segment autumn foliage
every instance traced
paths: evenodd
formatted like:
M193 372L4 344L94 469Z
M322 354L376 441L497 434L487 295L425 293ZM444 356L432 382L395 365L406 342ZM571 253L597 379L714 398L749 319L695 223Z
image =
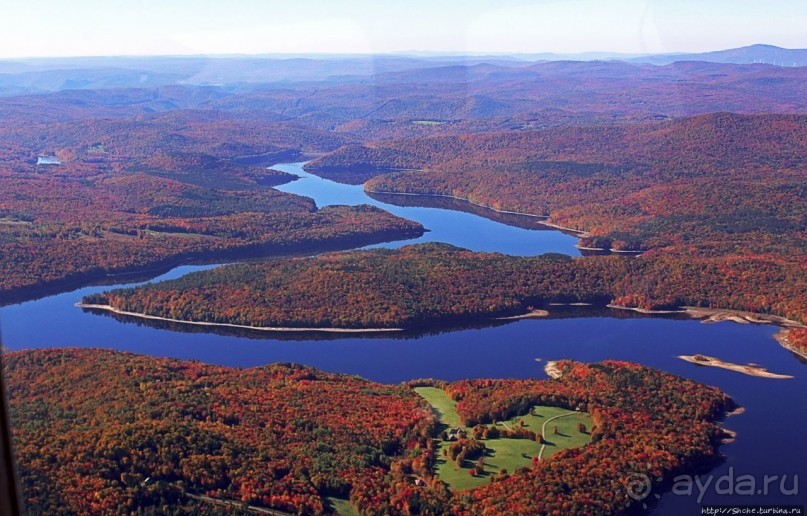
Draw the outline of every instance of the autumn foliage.
M366 250L289 260L278 259L225 267L191 274L179 279L87 296L84 303L107 305L124 311L182 320L266 327L411 328L523 314L530 309L557 303L585 302L603 305L610 303L648 309L669 309L684 305L706 306L765 312L787 312L789 306L804 306L798 291L804 280L782 265L770 264L765 272L752 261L736 261L730 269L718 260L692 264L660 256L629 258L610 256L573 259L565 256L513 257L495 253L476 253L444 244L407 245L399 250Z
M417 397L407 388L385 386L348 376L328 374L300 366L280 364L242 371L200 364L95 350L52 350L8 354L7 376L26 506L33 512L68 511L78 513L115 513L185 502L186 492L296 512L323 512L323 495L347 495L353 486L371 478L382 478L402 456L416 457L434 421Z
M355 508L373 514L510 512L515 514L621 512L629 501L624 488L631 471L659 477L712 462L720 429L713 423L733 402L716 389L630 363L606 362L600 364L560 363L563 376L558 380L468 380L445 384L467 425L526 413L535 403L589 411L596 425L591 430L592 443L582 448L564 451L474 490L451 493L434 474L436 419L429 407L409 386L385 386L354 377L327 373L301 366L281 364L242 370L100 350L54 349L8 353L6 371L25 504L30 512L124 513L206 506L188 495L201 496L292 512L319 513L327 510L324 496L348 497ZM463 440L452 447L452 456L474 458L484 451L481 441Z
M186 260L210 260L352 247L420 235L421 226L367 206L317 208L313 200L273 190L273 186L297 179L292 175L264 168L267 163L298 159L305 150L332 150L350 139L293 124L267 122L253 115L235 116L220 113L177 111L135 118L99 119L101 107L76 110L78 119L68 123L39 123L33 106L27 122L4 118L0 131L0 304L47 290L54 290L124 272L137 272L169 267ZM37 155L55 155L63 162L58 165L37 165Z

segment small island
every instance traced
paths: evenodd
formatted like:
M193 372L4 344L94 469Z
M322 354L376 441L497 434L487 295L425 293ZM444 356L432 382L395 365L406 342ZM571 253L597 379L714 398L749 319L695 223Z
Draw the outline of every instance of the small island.
M773 373L768 371L764 368L754 365L742 365L726 362L716 358L700 354L694 355L682 355L678 357L684 360L699 365L721 368L738 372L748 375L766 378L779 379L789 379L794 377L792 376Z

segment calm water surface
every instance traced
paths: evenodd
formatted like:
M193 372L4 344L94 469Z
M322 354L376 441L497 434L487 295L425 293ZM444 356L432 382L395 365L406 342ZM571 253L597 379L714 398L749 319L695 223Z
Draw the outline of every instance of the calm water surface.
M502 252L510 255L531 256L552 252L576 256L581 254L575 246L578 238L553 230L529 229L504 224L470 213L435 208L399 206L382 202L368 196L361 185L347 185L324 179L304 171L301 163L275 165L272 168L300 176L298 180L279 186L278 190L313 198L318 207L337 204L353 205L368 204L379 207L401 217L420 222L429 231L418 239L368 246L395 248L405 245L427 242L443 242L480 252ZM533 217L523 216L521 222L525 225L536 225Z
M357 374L378 382L395 383L422 376L450 380L473 377L544 378L544 361L567 358L584 361L614 359L634 361L722 388L746 409L745 414L729 417L724 426L739 433L736 442L720 447L727 459L707 474L715 480L733 470L735 477L752 474L760 486L764 475L788 475L786 486L791 488L793 475L801 475L800 493L807 492L807 447L803 446L803 428L807 427L805 365L773 340L776 327L730 323L706 324L690 320L630 317L618 312L595 316L538 320L523 320L501 325L417 335L348 336L196 333L188 326L181 332L89 313L73 306L82 296L117 286L84 288L0 309L4 343L10 349L71 346L109 348L151 355L197 360L229 366L252 367L274 362L297 362L334 372ZM359 186L340 185L302 172L299 163L273 167L305 177L278 189L312 197L319 205L369 203L421 223L432 231L414 241L385 244L389 248L412 242L441 241L476 250L525 255L558 252L577 255L574 238L555 231L538 231L507 226L472 214L433 208L397 207L368 198ZM795 379L775 380L752 377L725 370L697 366L678 359L677 354L708 354L735 363L756 363L774 372L793 375ZM771 484L769 496L719 495L713 487L707 490L702 503L805 503L805 496L778 495L778 481ZM700 514L696 488L692 497L657 492L650 495L658 514ZM181 266L154 280L169 279L214 266ZM654 494L664 494L657 502Z

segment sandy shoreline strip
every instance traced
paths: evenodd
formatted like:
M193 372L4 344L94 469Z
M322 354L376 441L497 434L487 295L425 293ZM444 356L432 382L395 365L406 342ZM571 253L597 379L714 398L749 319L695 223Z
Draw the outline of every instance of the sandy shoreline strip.
M302 327L260 327L244 325L198 321L191 321L168 318L120 310L108 305L87 304L83 303L76 303L75 306L86 309L93 309L107 311L115 314L145 319L175 323L193 325L215 327L222 327L271 332L323 332L346 333L364 333L397 332L404 330L401 328L360 328L356 329L344 328L314 327L310 328Z
M730 309L696 307L690 306L682 306L676 309L660 310L647 309L611 304L607 304L607 308L632 311L645 314L686 314L695 319L702 319L705 323L728 321L744 324L772 324L788 328L806 328L804 324L780 316Z
M673 310L651 310L624 306L612 304L608 304L607 307L612 309L625 310L632 311L645 314L680 314L687 313L686 310L679 309Z
M554 379L558 379L562 377L562 372L558 366L558 361L548 361L545 366L544 369L546 373L550 378Z
M735 364L723 361L714 357L702 355L682 355L677 357L693 364L705 366L716 367L725 369L741 373L752 376L775 379L789 379L794 377L792 376L773 373L769 372L764 368L756 366Z
M536 318L541 318L549 316L549 312L545 310L538 309L536 310L532 310L524 314L511 316L501 317L497 317L496 320L514 320Z
M803 324L783 317L773 315L737 310L683 306L682 308L685 313L689 314L692 318L703 319L703 322L716 322L729 321L744 324L752 323L755 324L773 324L784 327L805 327Z
M735 441L737 436L737 432L735 431L724 428L720 428L723 434L720 438L720 442L723 444L729 444Z
M786 328L782 328L774 337L781 346L795 354L807 360L807 351L798 348L793 345L788 338L790 330Z

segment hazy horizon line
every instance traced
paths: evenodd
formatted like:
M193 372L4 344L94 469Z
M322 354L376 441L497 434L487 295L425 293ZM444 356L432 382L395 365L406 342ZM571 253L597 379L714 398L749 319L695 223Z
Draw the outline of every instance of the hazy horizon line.
M250 53L199 53L177 54L93 54L62 56L28 56L0 57L0 61L24 61L47 60L135 58L265 58L276 57L341 58L387 56L394 57L509 57L550 55L555 56L579 56L592 55L634 57L684 55L692 55L735 50L760 46L774 48L782 50L807 50L807 48L790 48L764 43L755 43L736 47L691 51L649 52L639 53L623 52L604 50L589 50L577 52L555 52L549 51L527 52L467 51L455 50L438 51L420 50L408 50L377 52L330 52L326 51L312 52L272 52Z

